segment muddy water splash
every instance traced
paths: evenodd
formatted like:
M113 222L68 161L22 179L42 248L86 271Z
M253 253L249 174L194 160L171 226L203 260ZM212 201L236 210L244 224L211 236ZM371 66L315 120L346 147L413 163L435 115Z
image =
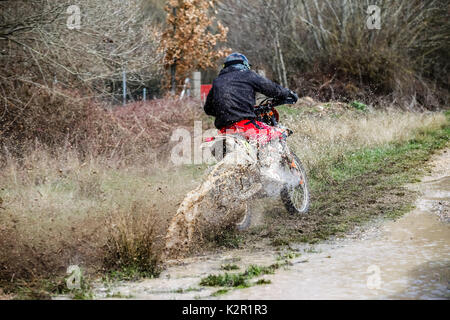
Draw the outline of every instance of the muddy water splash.
M200 240L206 231L213 232L219 228L232 224L245 214L246 208L245 202L257 193L261 188L258 178L256 167L252 164L242 164L229 166L224 163L215 168L208 176L206 180L196 189L189 193L181 204L176 214L170 224L166 238L166 246L164 251L163 260L174 259L181 257L186 254L196 240Z
M282 186L298 184L298 177L291 174L280 165L281 156L284 152L281 143L272 142L257 154L256 146L235 144L233 152L229 152L222 161L217 164L199 187L189 193L181 204L170 224L166 237L166 244L162 257L163 261L175 259L182 257L191 249L193 244L199 242L206 233L213 234L222 230L226 227L237 223L248 213L251 200L266 197L274 197L280 194Z

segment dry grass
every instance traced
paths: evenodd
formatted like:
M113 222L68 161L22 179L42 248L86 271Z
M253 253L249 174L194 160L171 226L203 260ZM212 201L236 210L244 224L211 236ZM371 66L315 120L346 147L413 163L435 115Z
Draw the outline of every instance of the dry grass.
M0 287L0 300L10 300L14 298L14 296L12 295L4 294L3 290Z
M126 164L140 162L144 164L164 159L157 156L163 151L167 151L167 145L173 127L190 127L194 121L206 117L198 101L191 99L180 100L171 98L137 102L114 108L98 99L89 91L68 90L57 86L51 88L0 78L0 90L15 94L14 103L6 99L4 104L0 105L0 160L2 162L4 154L9 152L16 157L20 157L31 149L36 149L35 143L41 144L53 153L60 154L70 149L77 152L77 157L102 156Z
M41 146L20 159L8 157L0 173L0 196L1 200L0 219L0 279L9 281L22 278L29 279L63 273L70 264L78 264L96 271L106 263L108 268L112 266L110 257L122 257L124 266L129 264L130 259L138 258L144 261L142 257L145 253L138 248L140 240L151 240L152 245L146 248L150 261L157 253L168 222L176 210L184 195L193 188L200 175L197 169L180 169L150 163L146 166L124 166L112 160L98 156L80 160L76 153L69 150L62 152L58 156ZM125 256L124 249L129 255Z
M376 147L392 142L403 142L411 139L422 130L431 130L439 128L446 123L446 116L441 113L422 113L391 111L379 111L370 113L358 112L345 112L328 116L323 116L319 113L314 116L304 116L300 114L290 114L285 121L295 133L290 139L290 144L309 170L320 177L326 167L337 161L342 160L342 156L351 151L355 151L359 149Z
M108 239L105 247L104 266L109 272L114 272L125 273L127 277L138 275L139 276L143 275L151 277L159 274L158 256L156 247L157 239L157 229L155 228L158 224L157 218L152 214L135 214L143 209L138 208L139 204L135 204L130 211L123 214L110 216L108 225L110 228Z

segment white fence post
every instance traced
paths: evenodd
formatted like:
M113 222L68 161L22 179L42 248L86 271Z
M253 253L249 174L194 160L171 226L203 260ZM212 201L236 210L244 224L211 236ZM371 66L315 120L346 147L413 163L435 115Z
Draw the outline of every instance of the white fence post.
M126 72L124 68L123 73L123 106L127 105L126 104L127 87L126 78Z
M190 97L190 79L188 78L186 78L184 82L183 89L180 95L180 100L184 98L184 96Z
M196 98L201 98L201 72L195 71L197 72L193 72L192 77L192 96Z

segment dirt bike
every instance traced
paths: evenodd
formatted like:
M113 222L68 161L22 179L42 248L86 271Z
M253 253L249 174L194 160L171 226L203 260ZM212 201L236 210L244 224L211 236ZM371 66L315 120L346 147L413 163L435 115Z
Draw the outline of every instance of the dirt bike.
M286 183L282 185L279 195L287 211L292 214L303 214L307 212L309 208L309 194L307 177L306 172L300 160L289 148L287 144L287 137L293 134L293 131L279 123L279 114L276 108L277 106L294 103L293 99L281 100L267 98L257 105L254 110L257 116L256 120L271 126L283 133L278 145L281 149L280 152L279 164L288 175L288 179L292 183ZM223 160L230 151L230 149L235 150L236 146L240 146L241 150L245 150L249 151L256 148L257 158L261 152L266 151L270 144L256 146L241 135L237 134L219 134L218 136L212 137L206 139L212 154L219 162ZM251 210L247 209L243 219L236 224L237 230L245 230L250 226L251 218Z

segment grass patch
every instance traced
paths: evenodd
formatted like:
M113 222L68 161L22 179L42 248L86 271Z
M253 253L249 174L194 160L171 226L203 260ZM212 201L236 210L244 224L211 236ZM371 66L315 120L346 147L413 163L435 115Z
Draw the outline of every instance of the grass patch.
M231 290L228 289L220 289L216 291L212 294L210 295L214 297L215 297L226 294L227 293Z
M132 281L142 278L151 278L158 277L161 271L158 262L157 255L154 244L154 223L149 216L146 220L130 213L122 216L115 217L113 227L111 227L107 244L105 250L104 266L107 271L106 275L108 279Z
M239 268L240 267L234 264L223 264L225 265L221 265L220 269L223 270L229 271L234 270L238 270Z
M50 278L39 278L29 282L22 280L18 283L12 285L12 290L15 294L13 299L22 300L50 300L53 296L62 295L66 295L75 300L89 300L93 298L93 294L91 282L91 278L89 276L85 276L82 269L77 282L71 289L68 285L68 281L70 281L74 284L76 283L72 281L75 279L71 274L65 277L57 276Z
M180 293L180 294L192 292L197 292L203 290L200 288L190 287L186 289L180 288L174 291L176 293Z
M259 285L264 285L273 283L270 281L272 280L265 279L261 279L259 280L254 284Z
M286 252L279 255L277 258L278 261L283 260L290 260L301 256L301 254L297 252L295 252L289 251L291 252Z
M250 285L246 276L242 273L237 274L233 274L225 273L226 274L214 275L210 275L200 280L200 285L204 286L233 287L242 288L249 287Z
M210 275L200 280L200 285L204 286L221 287L246 288L254 285L248 280L264 275L270 274L274 274L277 269L286 264L277 262L277 263L267 266L250 265L244 272L232 274L228 273L216 275Z
M287 105L277 106L277 110L283 118L283 116L296 116L300 115L305 111L301 108L294 108L291 106Z
M67 287L65 282L63 278L59 278L58 280L54 279L40 279L36 281L31 282L27 282L21 281L15 285L13 289L14 295L14 299L21 300L51 300L52 295L61 294L70 294L71 292Z
M114 292L116 293L108 294L107 293L106 298L110 298L125 299L130 299L134 297L135 296L129 295L125 295L120 292Z
M217 246L225 248L234 249L240 248L243 243L244 237L241 232L240 234L235 228L228 228L217 234L211 235L210 234L208 240L212 242Z
M159 270L157 271L152 267L148 269L138 265L128 265L116 270L109 270L103 274L102 279L103 282L108 283L115 281L134 281L138 280L142 278L154 278L159 276Z
M272 238L271 245L276 247L281 246L289 246L289 240L285 239L287 238L279 237L277 237L273 239Z
M367 109L367 105L361 102L357 101L354 101L350 103L350 106L358 110L365 111Z
M267 266L250 265L246 270L244 274L249 279L263 275L269 274L273 274L278 267L275 265L273 265L266 267Z

